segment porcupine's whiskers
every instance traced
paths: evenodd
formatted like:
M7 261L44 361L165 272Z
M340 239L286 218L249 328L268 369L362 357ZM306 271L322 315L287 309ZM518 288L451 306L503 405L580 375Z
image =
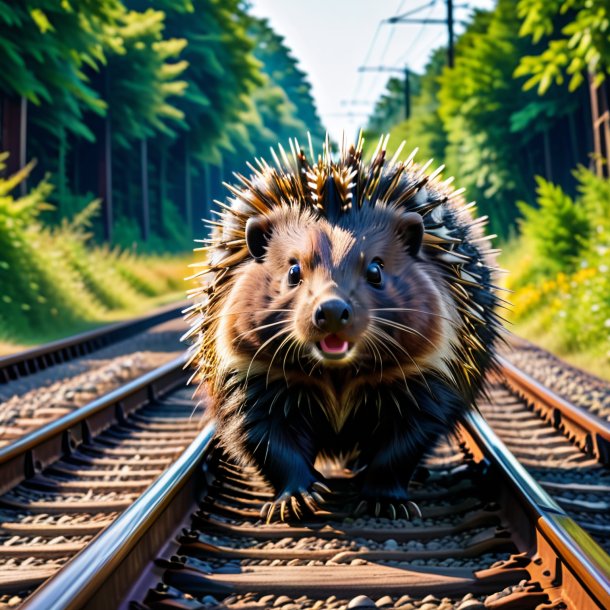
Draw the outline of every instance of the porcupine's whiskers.
M269 364L266 376L266 384L268 387L269 381L269 377L274 360L282 348L285 344L295 340L296 338L291 331L282 341L276 349L273 354ZM286 383L288 383L287 376L286 378L285 368L283 367Z
M386 307L382 308L373 308L368 311L375 312L408 312L419 313L439 318L452 323L455 322L450 318L441 314L429 311L412 308L392 307Z
M245 377L246 381L249 377L251 368L254 361L261 350L274 340L280 336L286 333L291 333L293 329L289 328L285 328L280 330L275 334L264 342L257 350L253 356L249 364Z
M376 316L371 316L370 319L382 324L384 324L391 327L404 332L415 335L419 337L428 343L431 347L436 348L433 342L421 333L411 327L404 325L404 324Z
M400 349L409 359L413 364L413 359L404 348L393 339L389 334L373 325L370 328L371 333L379 340L378 342L381 346L390 356L396 363L398 368L401 372L406 389L410 392L404 371L399 361L389 348L386 342L390 342Z
M415 360L402 345L401 345L392 337L388 333L377 327L374 327L384 335L386 339L392 343L406 355L417 370L419 376L430 393L432 391L420 367ZM401 324L392 322L381 318L375 318L378 322L387 323L390 327L407 332L414 333L424 339L434 348L434 344L420 333L411 328ZM387 351L394 357L389 350Z
M404 374L402 367L396 357L388 347L385 342L389 342L402 352L409 360L415 368L422 381L430 392L430 389L426 379L421 369L415 360L407 350L401 345L390 335L386 331L374 325L370 328L377 336L381 340L380 343L397 364L400 371L401 371L408 394L411 395L411 392Z
M281 320L275 322L257 326L257 327L247 330L239 334L234 338L234 342L248 335L271 327L290 322L290 320Z
M369 348L374 360L373 367L373 372L376 368L377 364L377 359L379 356L380 374L379 381L381 382L383 378L383 359L380 352L375 343L374 337L367 336L368 330L362 335L361 340L364 345Z
M295 361L295 357L299 357L298 356L296 348L299 347L299 353L300 351L301 342L295 337L293 337L286 351L283 362L282 368L286 382L288 383L286 372L286 363L291 351L294 350L294 355L292 359L293 364Z
M291 309L266 309L262 310L255 310L257 311L247 310L236 311L220 312L211 316L205 315L205 322L211 322L219 319L225 317L232 315L251 314L255 315L269 313L269 312L274 313L282 312L287 313L291 313L294 311Z

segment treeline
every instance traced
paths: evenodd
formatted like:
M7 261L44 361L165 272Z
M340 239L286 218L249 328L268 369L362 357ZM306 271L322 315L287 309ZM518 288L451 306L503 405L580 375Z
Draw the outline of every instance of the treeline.
M454 68L447 68L446 49L437 49L422 76L415 80L418 89L411 101L411 118L402 121L403 93L396 81L390 82L386 95L379 103L369 127L377 131L391 131L395 146L403 139L421 148L420 159L431 157L447 165L446 175L455 175L457 185L466 187L468 197L477 201L479 213L490 216L491 232L501 235L503 248L500 265L510 270L504 282L510 290L512 330L610 380L610 116L607 112L610 59L610 6L606 0L499 0L493 11L477 11L457 43Z
M593 166L594 147L589 78L598 86L608 74L610 63L610 10L606 0L499 0L492 11L477 10L455 46L455 67L447 67L446 49L440 48L435 51L423 74L411 76L411 117L404 121L404 89L400 80L389 80L387 93L378 103L367 128L372 135L390 130L395 146L403 139L420 148L419 158L432 158L447 165L446 175L455 175L457 185L466 187L468 197L477 201L479 213L489 215L492 232L506 238L514 231L519 213L518 201L534 203L536 199L536 175L559 185L570 195L575 195L579 183L572 172L578 165Z
M26 3L0 0L0 53L4 59L0 74L1 150L9 152L7 176L31 159L38 161L28 180L31 187L49 173L54 189L49 194L55 221L78 214L94 197L102 200L100 216L93 221L96 238L120 245L140 244L150 249L189 248L193 236L202 232L200 219L208 214L212 198L225 196L220 184L254 155L267 155L269 146L293 136L305 138L308 129L316 142L324 136L306 76L281 38L264 20L253 17L240 0L158 0L153 4L139 0L83 0L73 1L33 0Z

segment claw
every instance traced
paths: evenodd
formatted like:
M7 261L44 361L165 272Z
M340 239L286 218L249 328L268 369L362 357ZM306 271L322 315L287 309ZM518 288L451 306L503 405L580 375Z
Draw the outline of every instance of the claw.
M265 519L268 514L270 508L272 504L271 502L265 502L262 507L260 511L260 515L261 519Z
M267 526L271 523L273 516L277 507L277 505L275 502L271 503L271 506L267 515L266 522Z
M376 502L375 505L375 509L374 513L376 517L378 517L380 513L381 509L381 505L380 502Z
M281 504L280 505L280 519L283 523L285 520L285 515L287 506L286 505L286 500L282 500Z
M358 505L355 510L354 512L356 515L360 515L364 513L366 511L368 504L366 500L362 500Z
M415 514L417 518L421 519L422 517L422 513L419 507L415 502L411 501L407 501L408 508Z
M300 519L302 513L297 499L293 496L292 495L290 499L291 503L291 507L297 519Z
M330 488L328 486L321 482L317 481L315 481L311 486L313 490L320 492L324 492L329 494L332 493Z
M306 491L302 491L301 494L305 503L309 509L312 513L315 513L318 507L317 506L315 501L311 495Z
M324 500L322 496L317 492L316 491L312 491L311 493L311 497L318 503L316 504L324 504Z
M390 514L390 518L393 520L396 520L397 516L396 510L393 504L389 504L388 506L388 510Z
M401 503L399 506L399 508L404 514L406 519L409 520L410 520L410 515L408 509L405 505Z

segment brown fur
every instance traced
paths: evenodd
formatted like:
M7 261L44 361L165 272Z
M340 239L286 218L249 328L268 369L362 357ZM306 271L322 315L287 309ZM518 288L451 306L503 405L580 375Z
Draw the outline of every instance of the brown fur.
M396 246L400 224L400 212L379 206L367 214L368 223L359 223L350 229L336 226L310 212L291 208L279 210L269 216L273 230L263 263L252 261L243 266L227 297L223 317L218 326L217 342L223 346L223 365L250 373L261 372L271 380L284 378L287 384L305 380L316 385L326 398L329 417L338 432L354 403L353 397L360 386L386 383L416 375L430 354L436 351L442 338L440 278L432 266L416 265L404 248ZM347 360L335 365L343 367L351 363L350 375L336 383L332 372L323 370L320 378L312 378L310 372L321 364L314 346L326 334L312 324L312 315L318 304L333 297L341 297L353 306L354 320L347 331L337 334L353 345ZM376 258L382 259L387 280L384 294L367 288L363 272L367 263ZM412 329L410 333L375 321L383 307L404 308L409 311L393 311L388 315L392 321ZM303 275L302 285L296 289L287 285L287 271L295 260L300 263ZM416 290L405 291L405 283L416 286Z

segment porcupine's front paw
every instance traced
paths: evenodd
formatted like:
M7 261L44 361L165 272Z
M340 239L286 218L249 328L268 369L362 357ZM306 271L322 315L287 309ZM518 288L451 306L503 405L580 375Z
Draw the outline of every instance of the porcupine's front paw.
M321 505L325 502L322 493L330 493L330 489L325 484L318 481L315 481L308 486L289 486L276 496L274 501L265 503L261 509L260 514L261 518L268 524L277 517L282 522L286 521L290 518L301 519L304 514L322 513Z
M384 488L375 486L365 485L362 490L361 495L362 499L354 511L356 515L361 515L367 513L379 517L388 517L393 520L400 519L412 520L418 518L422 518L422 514L420 509L416 503L408 499L408 491L400 485L396 485L390 488Z

